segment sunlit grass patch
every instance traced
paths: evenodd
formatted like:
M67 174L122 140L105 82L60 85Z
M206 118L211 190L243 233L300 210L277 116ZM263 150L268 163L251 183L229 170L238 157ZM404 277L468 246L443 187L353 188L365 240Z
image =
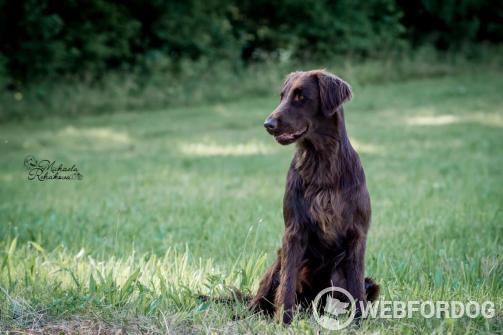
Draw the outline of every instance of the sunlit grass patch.
M459 122L460 118L456 116L452 115L435 115L431 116L416 116L408 118L406 121L408 125L419 126L435 126L453 124Z
M405 120L406 124L412 126L442 126L460 123L474 123L492 127L503 128L503 115L500 113L486 113L474 111L471 111L467 114L459 116L447 114L443 115L437 115L421 116L421 115L410 117Z
M371 143L364 143L352 138L351 140L350 140L353 146L357 151L358 152L368 154L381 154L385 151L383 147L377 144Z
M169 250L162 256L132 254L125 258L112 257L106 260L97 260L83 250L74 255L68 250L62 248L49 252L36 243L31 243L19 248L15 239L7 245L2 257L3 269L0 279L5 285L0 286L0 303L3 313L2 317L12 318L16 327L42 328L51 323L51 314L55 312L71 315L78 315L86 311L101 311L109 324L117 327L122 322L135 323L135 315L143 315L152 324L158 324L159 318L168 316L189 321L199 314L208 312L209 304L198 298L199 293L214 296L228 295L230 288L235 288L247 293L256 288L256 280L265 267L265 256L243 257L229 267L222 268L212 262L211 258L196 258L187 251L181 253ZM32 295L32 300L28 301L22 297L26 292L27 288ZM45 309L44 304L51 304L50 312ZM58 321L55 326L63 327ZM89 321L83 320L85 324L89 326ZM22 282L17 278L23 278Z
M272 146L267 146L261 143L257 143L249 142L251 143L237 144L226 144L204 143L196 143L180 144L180 150L184 155L203 156L235 156L258 155L266 155L275 151Z
M467 120L472 120L480 124L485 125L490 127L503 128L503 113L499 112L488 113L478 112L474 111L476 112L471 113L471 116L467 118L469 119Z
M109 127L93 128L76 128L72 126L68 126L58 132L57 136L81 139L86 140L99 140L106 141L115 142L123 144L129 144L131 140L130 136L126 133L115 130Z

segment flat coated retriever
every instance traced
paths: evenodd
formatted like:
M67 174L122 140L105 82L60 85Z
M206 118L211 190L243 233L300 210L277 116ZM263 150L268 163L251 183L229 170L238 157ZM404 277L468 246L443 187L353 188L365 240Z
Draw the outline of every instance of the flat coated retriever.
M264 275L257 293L248 305L251 310L277 316L283 323L290 324L296 305L309 306L320 291L333 285L348 290L355 300L364 302L376 300L380 288L370 278L364 278L364 260L366 240L371 216L371 205L364 172L358 155L351 145L346 131L342 104L352 98L351 87L340 78L324 70L312 71L291 73L282 86L280 103L264 123L266 129L282 146L296 142L297 148L288 172L283 203L285 230L281 247L277 258ZM361 317L361 311L357 302L356 316Z

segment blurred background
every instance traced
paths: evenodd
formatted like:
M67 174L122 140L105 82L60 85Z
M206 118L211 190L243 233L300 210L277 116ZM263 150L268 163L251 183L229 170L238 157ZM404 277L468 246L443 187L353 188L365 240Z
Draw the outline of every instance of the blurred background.
M500 60L503 35L503 5L499 0L476 1L472 0L449 1L429 0L312 1L294 0L266 1L262 0L112 1L97 0L81 1L28 0L20 1L1 0L0 5L0 73L1 101L0 120L55 114L77 115L133 109L154 109L168 106L227 100L247 96L270 94L272 85L277 85L288 71L300 68L333 67L354 82L363 84L423 76L441 75L459 70L469 61L487 66Z

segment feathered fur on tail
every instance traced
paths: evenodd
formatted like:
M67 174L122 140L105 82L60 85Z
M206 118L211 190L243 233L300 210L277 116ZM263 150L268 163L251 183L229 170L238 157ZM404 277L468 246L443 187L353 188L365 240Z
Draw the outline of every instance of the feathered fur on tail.
M365 279L365 288L367 301L374 301L378 298L380 290L380 289L379 285L374 282L372 278L368 277L366 278Z

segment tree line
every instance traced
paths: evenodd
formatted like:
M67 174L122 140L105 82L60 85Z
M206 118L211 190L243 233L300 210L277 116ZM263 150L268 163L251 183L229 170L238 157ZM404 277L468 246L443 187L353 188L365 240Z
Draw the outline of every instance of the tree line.
M316 1L296 0L188 0L184 1L98 0L0 0L0 74L21 81L37 78L51 78L63 75L80 76L97 76L109 70L150 69L160 64L174 72L180 63L204 59L208 61L226 61L240 66L269 59L278 60L291 60L321 59L339 54L365 58L405 50L410 50L426 44L440 50L453 50L480 43L501 43L503 35L503 10L501 1L447 0L325 0Z

